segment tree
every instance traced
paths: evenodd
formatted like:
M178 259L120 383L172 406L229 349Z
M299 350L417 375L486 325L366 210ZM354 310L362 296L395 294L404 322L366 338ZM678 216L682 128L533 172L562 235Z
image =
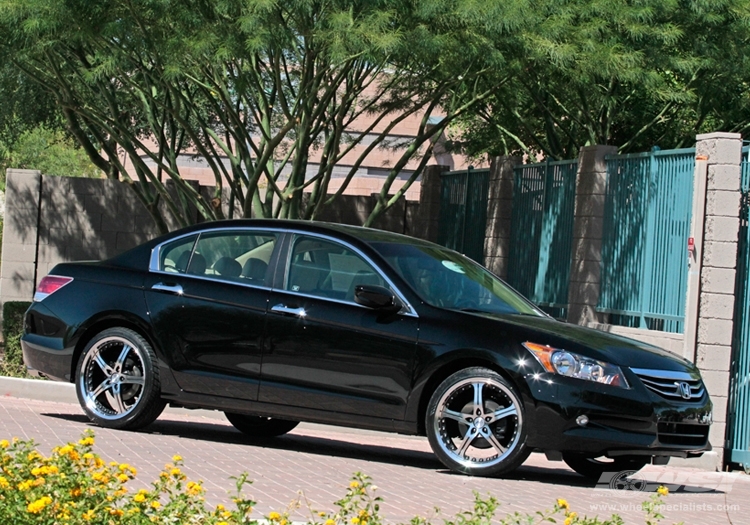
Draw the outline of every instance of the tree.
M58 103L68 127L94 163L109 177L129 183L162 231L190 223L192 207L206 219L257 215L311 219L342 192L368 154L382 146L398 152L368 223L402 197L429 159L436 137L498 86L476 83L476 78L502 62L502 52L487 46L482 30L497 31L521 22L523 9L503 9L499 2L488 2L484 8L467 1L334 0L242 1L99 0L93 1L9 0L0 14L2 49L16 67ZM180 177L178 157L193 154L203 157L215 174L215 185L207 197ZM389 142L389 131L411 115L420 115L419 129L414 139ZM355 159L341 189L331 197L327 192L333 169L346 156ZM390 196L393 181L409 161L417 161L417 168L402 189ZM316 153L321 157L317 171L309 171L309 158ZM222 203L225 187L231 193L227 204ZM304 189L311 189L309 200L302 197ZM132 166L133 178L126 168L126 159ZM168 191L167 180L177 191Z
M471 155L523 153L534 159L538 153L551 158L574 158L581 146L591 144L614 144L624 151L648 150L651 146L678 147L692 145L696 133L715 130L746 131L750 122L750 90L747 47L749 37L750 3L746 0L718 0L713 2L648 0L633 3L608 0L544 0L534 3L535 29L518 37L519 50L513 62L514 77L461 123L465 132L462 141Z

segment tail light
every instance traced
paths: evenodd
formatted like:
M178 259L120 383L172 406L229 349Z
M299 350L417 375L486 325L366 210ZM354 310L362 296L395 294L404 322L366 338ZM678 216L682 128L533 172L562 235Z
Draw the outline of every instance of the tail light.
M49 275L44 277L43 277L38 286L33 298L35 302L41 301L50 295L63 287L73 281L73 278L64 276Z

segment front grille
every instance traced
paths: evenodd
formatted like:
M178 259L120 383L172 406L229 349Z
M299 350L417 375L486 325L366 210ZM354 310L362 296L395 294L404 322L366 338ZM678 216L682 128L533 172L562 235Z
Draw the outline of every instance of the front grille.
M701 447L706 445L708 440L709 425L703 425L661 422L658 425L658 438L661 443L665 445L674 445L694 447Z
M662 370L640 369L630 368L639 378L645 387L663 397L672 400L677 400L687 402L700 400L703 397L705 390L704 386L700 378L695 378L688 373Z

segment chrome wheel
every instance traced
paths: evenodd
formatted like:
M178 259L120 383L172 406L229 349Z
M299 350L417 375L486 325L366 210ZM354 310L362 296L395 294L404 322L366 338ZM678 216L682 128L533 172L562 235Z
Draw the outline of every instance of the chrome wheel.
M121 337L109 337L99 341L89 350L84 358L80 380L80 386L87 407L99 417L103 419L120 419L135 409L140 400L144 385L144 360L140 350L130 342Z
M466 473L482 475L498 474L514 469L526 459L528 452L524 446L525 438L523 423L523 410L519 399L513 390L502 377L490 370L478 368L465 370L448 378L435 392L428 411L428 435L433 449L441 460L449 467Z
M94 336L83 351L79 360L76 376L76 390L80 404L90 419L100 425L112 428L137 428L147 425L159 416L166 404L160 397L159 369L155 366L156 360L155 353L147 341L140 335L132 330L124 328L110 328Z

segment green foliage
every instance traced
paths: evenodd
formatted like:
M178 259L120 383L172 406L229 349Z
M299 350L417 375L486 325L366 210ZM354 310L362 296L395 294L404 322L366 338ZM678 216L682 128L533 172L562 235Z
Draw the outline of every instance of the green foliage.
M289 513L272 511L259 519L252 517L254 502L243 495L243 490L249 483L247 473L237 476L230 509L221 504L211 510L205 502L202 482L188 481L181 469L183 462L182 457L174 456L150 487L130 494L127 486L137 475L136 468L126 463L106 463L92 450L95 443L93 431L87 430L79 441L54 448L48 458L36 450L33 441L0 439L2 466L0 470L0 523L24 523L89 525L200 523L206 525L230 525L266 523L272 525L288 525L291 520ZM558 499L552 509L525 514L519 512L498 517L499 502L491 495L485 498L476 493L472 508L453 517L439 520L446 525L510 525L556 523L560 520L564 525L622 525L623 521L617 514L603 521L596 517L579 516L564 499ZM343 498L335 503L337 510L330 512L310 510L309 525L381 525L386 521L380 514L381 498L375 495L377 490L369 477L361 473L355 473ZM668 491L662 486L643 506L647 525L655 525L662 517L658 512ZM415 516L409 525L431 525L430 519ZM301 507L297 501L290 508Z
M712 2L646 0L634 3L611 0L539 0L529 16L537 19L532 31L524 30L518 34L518 47L509 64L514 71L512 80L507 82L473 114L462 122L463 140L470 154L540 154L553 158L575 158L581 145L612 144L624 151L642 151L658 145L664 148L692 146L696 133L716 130L742 132L750 129L750 59L746 49L750 33L750 2L746 0L719 0ZM503 70L495 78L506 78Z
M0 365L0 375L15 377L26 377L27 375L23 361L20 340L23 334L24 320L24 314L32 303L17 301L9 301L3 304L3 326L4 348L4 356Z
M77 146L71 138L62 131L48 128L44 124L22 133L7 153L4 162L6 167L22 169L36 169L47 175L58 175L78 177L93 177L98 175L98 171L83 150Z

